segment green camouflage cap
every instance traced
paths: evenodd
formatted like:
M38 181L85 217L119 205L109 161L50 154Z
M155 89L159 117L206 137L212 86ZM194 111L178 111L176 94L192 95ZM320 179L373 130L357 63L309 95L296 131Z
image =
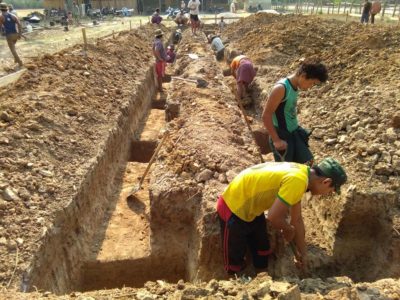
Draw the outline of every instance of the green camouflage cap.
M8 10L8 6L7 3L0 3L0 10Z
M347 180L347 176L344 169L343 168L336 160L330 157L323 159L317 166L318 168L321 172L323 176L327 177L332 179L332 183L334 187L337 194L340 194L340 188Z

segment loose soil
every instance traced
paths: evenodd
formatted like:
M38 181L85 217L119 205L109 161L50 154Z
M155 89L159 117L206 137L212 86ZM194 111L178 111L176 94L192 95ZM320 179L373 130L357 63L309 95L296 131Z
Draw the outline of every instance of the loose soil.
M0 262L0 278L5 299L57 298L61 293L63 298L93 299L191 299L203 297L222 299L300 299L339 299L398 299L400 267L400 209L399 95L394 87L400 87L399 30L394 28L364 27L355 24L307 17L258 14L228 26L222 37L229 41L229 49L240 49L260 67L253 89L254 105L248 109L253 129L261 127L260 114L269 91L277 80L295 71L300 59L319 56L327 65L330 73L330 82L300 94L299 108L302 125L314 129L311 144L317 161L328 154L340 160L349 174L349 180L341 196L305 199L303 205L310 256L310 276L304 276L294 267L291 253L271 229L269 234L274 246L268 273L255 274L251 267L242 277L228 280L222 268L219 226L215 217L215 201L226 185L241 169L259 162L257 149L238 109L232 92L233 80L222 76L223 64L216 63L207 46L205 36L192 37L187 30L178 48L179 58L168 72L187 78L200 78L209 81L207 89L197 89L193 83L173 81L167 86L165 114L150 108L163 106L150 104L164 100L154 97L154 79L151 73L152 58L149 50L154 28L150 26L103 41L90 48L87 59L79 46L33 61L19 81L1 93L1 143ZM141 191L132 198L127 198L127 191L141 175L160 137L160 132L165 125L168 129L168 137ZM42 293L19 294L18 290L33 290L35 285ZM189 59L188 53L199 54L199 60ZM84 293L76 291L99 289ZM101 290L102 287L121 289Z

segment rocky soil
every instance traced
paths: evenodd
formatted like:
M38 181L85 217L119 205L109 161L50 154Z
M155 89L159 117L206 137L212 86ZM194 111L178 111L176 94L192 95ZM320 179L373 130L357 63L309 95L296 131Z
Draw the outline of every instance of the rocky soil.
M99 41L97 45L89 46L87 58L84 56L80 45L53 55L44 55L26 66L28 70L15 85L1 91L0 103L0 285L4 287L20 280L23 271L28 268L30 262L52 222L55 213L64 207L74 194L82 179L86 174L93 158L101 151L109 129L117 120L118 113L128 105L137 83L144 79L144 75L152 61L151 52L141 50L151 48L153 27L149 26L139 31L122 34L118 41L111 38Z
M2 92L0 110L0 163L1 167L0 234L0 279L3 287L7 287L10 279L20 278L23 270L27 268L41 237L52 220L54 213L65 205L85 171L85 165L101 148L101 142L120 107L124 105L132 92L129 83L139 79L140 70L150 65L151 53L142 49L149 49L152 27L122 37L119 46L111 39L100 42L95 48L89 50L89 61L84 58L79 47L51 56L46 56L29 66L29 70L15 87ZM256 124L267 94L276 80L293 72L301 59L318 56L329 67L330 79L328 83L301 94L299 106L302 125L314 129L311 144L317 160L327 154L337 158L344 164L350 176L349 185L364 192L397 192L397 200L393 205L390 216L393 220L393 239L398 241L400 228L400 184L399 179L400 165L399 140L400 114L399 74L400 68L400 30L395 28L363 27L358 24L295 16L276 16L258 14L228 26L222 37L230 41L229 47L240 49L260 67L253 94L255 101L253 116ZM46 293L18 294L18 280L13 281L14 289L2 290L5 299L134 299L194 299L199 298L222 299L332 299L399 299L400 280L390 278L368 283L354 283L349 277L308 278L290 277L273 280L265 273L254 278L244 277L228 280L170 284L163 281L149 282L139 289L128 288L81 293L77 292L59 297ZM235 172L229 172L233 145L246 155L234 160L241 168L244 161L256 163L257 157L249 135L242 133L244 127L236 107L229 122L219 122L230 133L226 156L216 160L210 151L212 143L219 145L215 135L194 135L185 131L185 120L177 119L171 123L176 134L161 154L163 162L183 183L187 182L190 192L203 188L202 182L213 180L219 189ZM229 108L230 96L226 96L227 88L223 87L220 93L213 95L204 94L200 102L181 99L183 104L195 111L192 128L196 128L196 122L210 122L210 129L220 121L213 116L221 109ZM220 79L216 69L188 70L195 74L206 73L209 81ZM184 148L176 147L178 139L183 145L191 139L198 151L190 153ZM210 187L203 196L214 200L218 190ZM211 114L207 112L207 101L213 101ZM14 275L14 270L17 253L19 261ZM177 66L176 71L179 75L185 72ZM134 53L131 58L126 55L127 51ZM179 90L174 92L179 100ZM196 51L188 48L184 51Z

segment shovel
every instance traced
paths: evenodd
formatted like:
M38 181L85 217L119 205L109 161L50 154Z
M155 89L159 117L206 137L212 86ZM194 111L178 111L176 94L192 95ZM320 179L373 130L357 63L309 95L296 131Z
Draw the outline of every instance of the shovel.
M179 77L172 76L166 75L163 78L163 82L169 82L172 80L179 80L189 82L196 83L196 87L199 88L204 88L208 86L208 82L206 80L200 79L190 79Z
M164 134L162 139L158 145L146 168L144 173L139 182L137 186L133 187L131 191L128 193L127 197L129 197L131 196L140 190L146 176L150 168L158 154L158 153L167 137L168 133L167 130Z

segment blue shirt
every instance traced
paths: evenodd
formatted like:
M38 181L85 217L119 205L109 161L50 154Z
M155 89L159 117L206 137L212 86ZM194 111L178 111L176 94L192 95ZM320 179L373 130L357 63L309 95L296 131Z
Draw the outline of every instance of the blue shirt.
M219 37L215 37L212 41L211 44L211 48L217 52L219 52L219 51L224 49L224 46L220 38Z
M2 16L4 17L4 21L3 25L5 30L5 34L7 35L15 33L17 33L16 26L15 16L7 12L5 13L3 13Z

